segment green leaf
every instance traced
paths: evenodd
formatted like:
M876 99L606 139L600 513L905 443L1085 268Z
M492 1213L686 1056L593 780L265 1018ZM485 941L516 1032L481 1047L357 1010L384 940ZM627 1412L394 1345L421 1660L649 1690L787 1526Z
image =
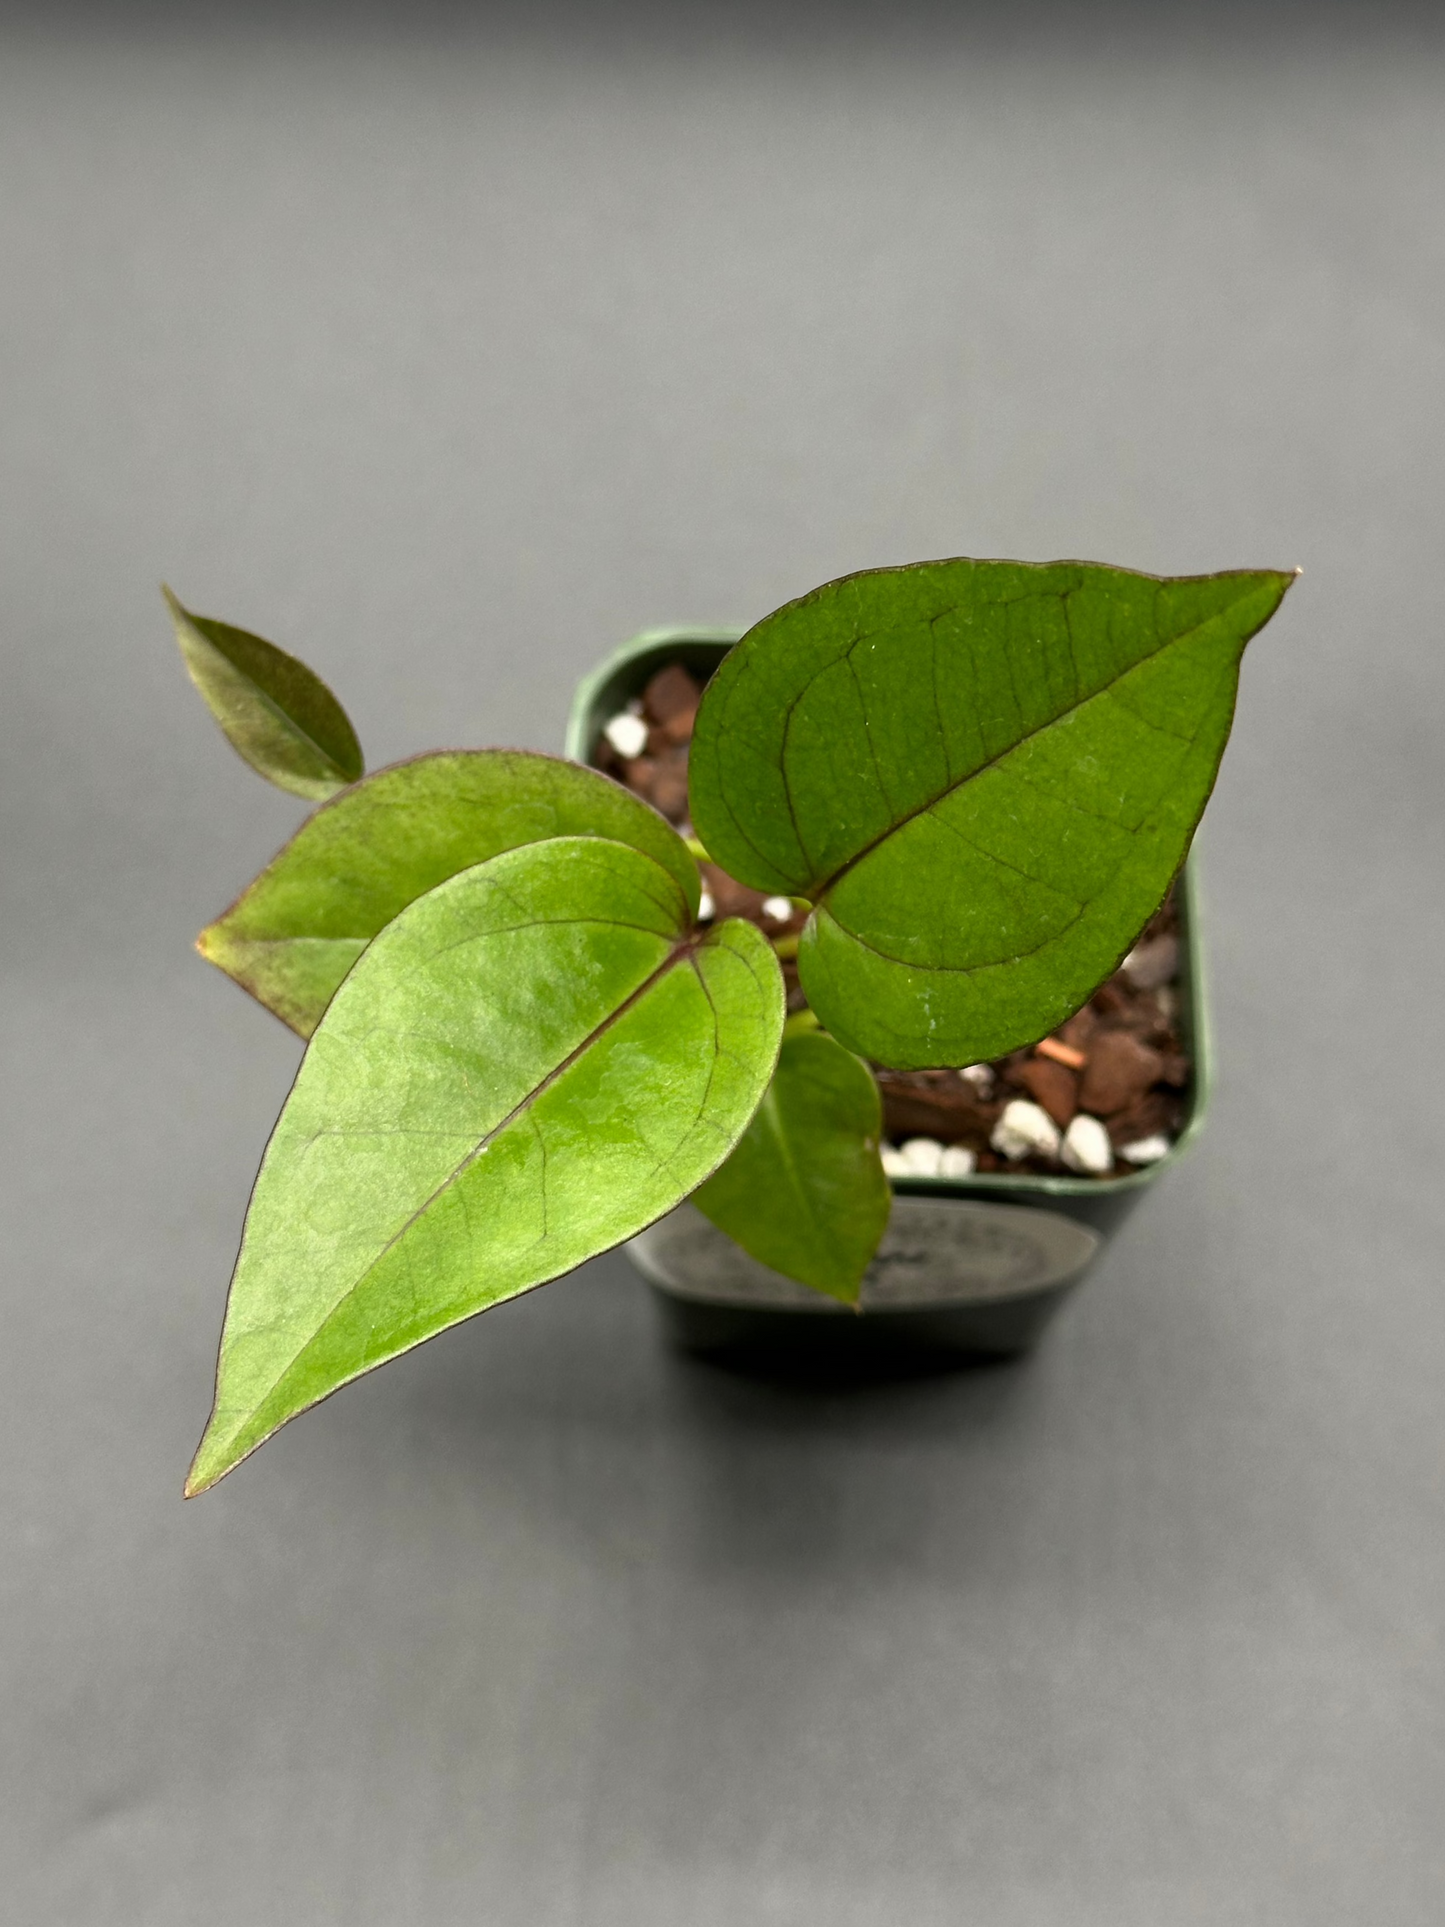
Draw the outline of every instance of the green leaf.
M888 1224L892 1195L880 1161L881 1097L869 1068L827 1035L817 1030L785 1036L775 1074L758 1110L729 1158L692 1197L699 1210L754 1258L789 1277L847 1303L857 1303L862 1276Z
M163 584L184 662L191 678L233 747L254 770L282 789L313 800L328 798L363 775L364 759L352 725L332 692L306 665L264 639L212 619L191 614Z
M997 1056L1042 1036L1081 1004L1118 963L1167 891L1211 791L1231 722L1243 646L1276 609L1293 576L1272 570L1165 579L1084 563L1033 564L956 560L862 573L827 585L767 616L723 661L702 701L690 752L692 821L715 862L747 885L814 900L798 953L801 984L824 1025L853 1050L896 1068L954 1065Z
M700 886L696 867L674 829L645 802L598 772L538 753L495 751L436 752L379 771L316 812L225 914L200 933L197 948L302 1036L310 1036L343 978L371 939L408 904L449 877L506 850L560 835L592 834L628 844L661 864L682 888L694 915Z
M342 986L313 1038L268 1148L250 1205L223 1332L215 1406L186 1489L205 1490L288 1419L352 1379L459 1321L573 1268L672 1209L727 1156L763 1095L776 1060L785 1006L781 973L761 932L737 919L697 934L679 882L638 850L589 836L518 847L454 877L411 905L375 939Z

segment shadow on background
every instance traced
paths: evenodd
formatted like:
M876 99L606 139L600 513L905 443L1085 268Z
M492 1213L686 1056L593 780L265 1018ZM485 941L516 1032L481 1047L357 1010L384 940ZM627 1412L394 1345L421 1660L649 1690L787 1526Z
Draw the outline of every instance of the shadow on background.
M923 1366L851 1375L769 1375L688 1357L667 1345L647 1291L616 1255L452 1331L330 1402L321 1454L342 1453L353 1475L368 1481L367 1460L382 1456L390 1474L427 1491L445 1483L457 1503L519 1512L535 1531L660 1559L705 1578L761 1576L803 1584L826 1578L857 1584L947 1551L939 1542L963 1533L977 1548L997 1529L1028 1531L1028 1505L1019 1510L1017 1461L1046 1393L1046 1353L1010 1363Z

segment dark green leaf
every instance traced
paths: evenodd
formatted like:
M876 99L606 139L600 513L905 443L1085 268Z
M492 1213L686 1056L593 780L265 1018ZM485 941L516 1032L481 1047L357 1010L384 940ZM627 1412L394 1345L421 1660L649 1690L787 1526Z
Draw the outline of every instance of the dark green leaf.
M571 1269L672 1209L727 1156L760 1101L775 1064L785 1005L780 969L760 931L738 920L692 934L688 898L674 877L636 849L588 836L516 848L450 879L403 911L373 942L340 989L312 1040L256 1181L228 1306L213 1413L190 1474L190 1493L211 1485L287 1420L351 1379L459 1321Z
M892 1195L880 1160L881 1102L878 1087L867 1067L825 1033L813 1031L784 1039L776 1073L756 1114L727 1161L692 1197L697 1207L754 1258L782 1274L850 1304L858 1300L861 1279L888 1224Z
M511 848L562 835L592 834L628 844L657 860L681 886L695 914L699 888L697 869L677 833L652 808L605 776L572 763L530 752L462 751L431 754L377 772L314 814L228 911L200 934L199 950L303 1036L310 1036L341 980L374 935L412 901L459 871Z
M692 744L692 819L712 858L743 883L815 901L798 953L802 987L827 1029L865 1056L901 1069L992 1059L1044 1034L1081 1004L1115 966L1168 890L1208 798L1231 725L1241 651L1283 598L1293 576L1272 570L1162 579L1086 563L1030 564L957 560L863 573L828 585L766 617L723 662L703 699Z
M333 693L305 664L260 637L186 610L168 588L163 588L187 671L232 746L254 770L284 790L317 801L331 796L363 775L364 761L353 727Z

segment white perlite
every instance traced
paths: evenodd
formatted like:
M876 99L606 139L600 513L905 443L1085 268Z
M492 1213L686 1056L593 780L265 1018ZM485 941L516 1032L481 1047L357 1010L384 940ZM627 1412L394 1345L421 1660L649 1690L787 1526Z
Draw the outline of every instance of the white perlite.
M1139 944L1127 954L1119 967L1134 985L1142 989L1156 989L1172 980L1178 971L1179 947L1177 939L1172 935L1161 935Z
M1096 1117L1080 1112L1072 1120L1064 1136L1061 1151L1062 1162L1070 1169L1092 1175L1105 1175L1112 1169L1113 1159L1112 1147L1106 1128Z
M627 712L621 712L610 719L604 726L603 733L614 750L621 756L629 760L640 755L646 744L648 733L648 726L641 716Z
M1128 1162L1137 1166L1152 1164L1166 1156L1171 1148L1171 1143L1168 1137L1161 1133L1157 1133L1122 1147L1119 1154Z
M700 892L698 915L698 921L711 921L715 916L715 903L710 893L705 889Z
M762 914L774 922L786 922L791 918L793 910L791 900L785 896L775 895L766 898L761 905Z
M905 1141L898 1149L885 1143L880 1150L885 1174L891 1177L961 1178L972 1174L976 1164L975 1154L964 1146L945 1146L939 1141L926 1137L917 1137Z
M957 1075L970 1086L985 1100L991 1095L995 1080L995 1075L991 1065L984 1063L975 1063L959 1068Z
M1058 1128L1042 1107L1027 1100L1015 1099L1007 1104L990 1138L993 1149L1012 1161L1030 1154L1052 1159L1058 1155L1061 1140Z

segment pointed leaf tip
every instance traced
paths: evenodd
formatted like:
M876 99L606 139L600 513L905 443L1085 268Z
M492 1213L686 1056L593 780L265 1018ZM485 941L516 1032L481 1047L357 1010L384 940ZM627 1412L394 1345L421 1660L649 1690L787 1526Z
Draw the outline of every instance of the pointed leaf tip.
M167 585L161 584L187 672L234 749L258 773L282 789L310 800L324 800L361 778L365 761L354 729L333 692L305 664L265 639L187 610Z

